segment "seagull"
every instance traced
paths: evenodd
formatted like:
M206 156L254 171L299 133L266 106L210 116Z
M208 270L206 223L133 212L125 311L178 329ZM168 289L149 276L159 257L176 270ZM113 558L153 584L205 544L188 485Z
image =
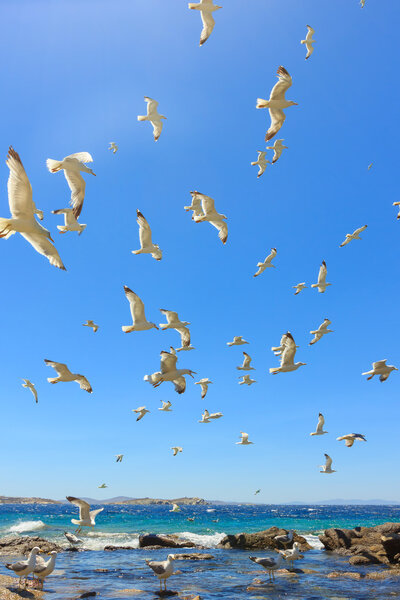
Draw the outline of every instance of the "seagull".
M151 411L147 410L145 406L144 406L134 409L132 409L132 412L134 412L138 414L138 416L136 420L137 421L142 420L145 415Z
M278 347L271 347L271 351L277 356L280 356L285 348L285 344L287 333L281 337L280 344ZM300 347L296 345L296 349Z
M278 535L274 537L274 541L281 544L285 546L289 544L293 541L293 537L294 531L293 529L290 529L287 534Z
M400 218L400 202L396 201L398 202L394 202L393 205L394 206L399 206L399 211L397 215L397 220L399 220Z
M19 561L15 563L5 563L6 568L13 571L19 578L18 587L20 587L22 583L22 579L25 579L25 589L27 585L27 579L28 575L32 573L36 565L36 560L37 554L41 551L39 547L34 547L30 552L28 556L27 560Z
M301 44L305 44L307 49L306 61L309 57L310 57L314 50L313 43L314 45L315 41L312 36L315 32L315 31L311 26L307 25L307 29L308 31L305 40L301 40Z
M158 330L156 323L148 322L145 316L145 311L144 304L137 294L133 292L130 288L124 285L124 289L126 297L129 301L133 324L129 326L122 326L122 332L127 333L134 331L143 331L148 330L154 328Z
M313 345L314 344L321 339L324 335L328 333L333 332L333 330L328 329L328 327L331 323L330 319L325 318L323 322L318 328L317 330L310 331L310 334L314 335L314 337L309 344L309 345Z
M215 21L212 13L222 8L222 6L214 5L212 0L200 0L200 3L189 3L187 8L198 10L200 11L203 27L201 34L200 41L200 47L204 44L210 36L213 30L215 25Z
M228 346L232 346L248 344L250 343L245 340L244 340L242 336L235 336L232 342L228 342L227 344Z
M66 364L62 363L55 362L44 358L44 362L49 366L54 368L58 375L58 377L52 378L47 378L47 381L52 384L55 384L59 382L69 382L76 381L79 385L82 390L92 393L92 388L89 382L86 377L80 374L72 373L69 369Z
M104 489L108 487L105 483L103 483L97 487L99 488L97 489Z
M193 214L192 218L196 223L203 222L208 222L215 227L218 231L218 236L224 245L227 241L228 235L228 229L226 221L227 217L224 215L217 212L215 208L214 200L210 197L205 195L198 192L192 192L197 195L201 200L203 215L199 216Z
M116 455L115 456L117 464L118 462L122 462L124 455L122 454L118 454Z
M77 544L83 543L83 540L74 535L73 533L69 532L64 532L64 534L66 538L70 543L73 546Z
M172 509L168 512L179 512L181 511L180 507L176 503L172 503Z
M47 577L54 571L57 555L57 551L52 551L48 553L50 557L47 563L42 557L37 557L35 567L32 574L34 580L34 576L35 574L39 582L39 589L43 590L44 581L46 577Z
M192 377L196 373L189 369L177 369L177 355L164 351L160 352L161 360L161 371L144 377L144 380L152 383L153 387L157 387L166 381L171 381L175 387L175 391L179 394L183 393L186 388L186 382L185 375L189 375Z
M244 371L255 370L254 368L249 365L251 365L251 361L252 359L250 355L245 352L243 352L244 359L242 364L241 366L237 366L236 369L239 370Z
M95 324L93 320L87 320L86 323L82 324L83 326L90 327L93 329L93 332L97 332L99 325Z
M169 554L166 561L151 561L146 559L146 564L153 570L154 574L158 577L160 584L160 592L162 592L162 580L164 583L164 591L167 591L166 584L166 580L172 575L174 570L173 563L176 557L172 554Z
M108 149L112 151L114 155L118 150L118 145L114 142L110 142L110 145Z
M21 380L25 382L22 385L22 387L30 389L35 399L36 403L38 403L38 394L34 384L29 380L27 379L23 379Z
M261 491L261 489L259 489L255 491L254 495L258 495Z
M371 169L373 165L373 162L371 162L368 166L368 170L372 170Z
M240 386L245 384L249 386L257 382L256 380L250 378L250 375L247 374L242 376L242 380L238 382ZM240 377L239 378L240 380Z
M171 329L175 329L179 333L181 337L181 342L182 346L177 350L180 351L187 349L194 349L190 344L190 332L187 327L191 323L184 321L180 320L177 312L171 311L164 309L160 309L160 312L165 316L167 320L167 324L160 324L159 326L161 330Z
M286 100L285 95L286 91L292 86L292 78L286 69L282 65L277 69L278 81L271 91L269 100L265 100L258 98L256 108L268 108L271 120L271 125L265 137L265 141L267 142L273 138L281 128L286 118L286 116L282 109L295 105L299 105L295 102Z
M361 9L362 7L363 9L365 5L365 1L367 0L360 0Z
M159 114L157 108L159 103L149 97L145 96L144 99L147 104L147 115L137 117L138 121L150 121L153 127L154 141L157 141L160 137L163 126L162 119L168 119L163 115Z
M305 284L305 282L303 282L291 287L294 287L292 288L297 290L296 291L294 295L297 295L304 289L308 287Z
M355 433L350 433L352 434L347 434L336 438L338 442L344 440L347 447L352 447L354 443L354 441L362 441L366 442L367 441L364 435Z
M66 208L64 209L59 209L52 211L51 210L52 214L64 214L64 225L57 225L57 230L58 228L60 234L65 234L63 233L77 231L79 236L84 231L87 226L86 224L80 224L77 220L74 214L74 209L70 208Z
M150 254L154 259L158 261L162 259L162 251L158 245L152 242L152 234L151 229L147 221L141 212L137 208L137 222L139 226L139 236L141 248L137 250L131 252L136 255L141 254Z
M10 171L7 185L9 206L11 214L11 218L0 218L0 238L8 239L12 235L18 232L25 238L38 253L43 255L49 260L50 264L63 270L66 270L56 248L53 246L50 232L40 225L35 218L35 205L32 199L32 188L19 156L10 145L6 161L6 163Z
M274 259L277 254L277 252L276 248L271 248L271 251L269 255L265 258L264 262L261 262L257 263L258 270L254 275L254 277L256 277L264 272L266 268L276 267L275 266L271 261Z
M294 363L294 359L296 352L296 345L293 337L289 331L283 337L284 339L283 344L284 348L281 354L280 361L280 367L274 368L270 368L269 371L270 373L275 374L282 372L290 372L296 370L301 366L305 366L307 364L300 362Z
M317 427L315 432L310 433L310 436L318 436L323 435L328 433L328 432L323 430L323 427L325 422L324 417L322 413L319 413L319 415Z
M280 550L279 553L283 556L285 560L291 564L291 569L293 569L293 562L302 558L303 558L302 553L301 555L300 548L298 542L294 542L292 548L290 549L284 550Z
M172 404L168 400L167 402L163 401L161 401L163 406L157 409L164 412L172 412L170 408Z
M194 384L199 385L201 386L201 398L204 399L207 393L209 384L213 384L213 382L207 378L203 378Z
M211 413L206 409L205 409L203 414L202 415L202 419L198 422L201 423L210 423L212 419L213 420L219 419L220 418L224 415L220 412L215 413Z
M353 240L358 239L363 239L359 237L359 234L363 232L367 228L367 224L357 229L351 234L346 234L345 239L340 245L339 247L342 247L346 245Z
M386 365L387 359L386 359L375 362L372 363L372 370L362 373L362 375L368 375L367 380L372 379L375 375L379 375L380 382L383 382L387 380L391 372L399 369L394 366L390 365Z
M238 442L236 442L236 445L250 445L254 443L248 440L249 434L244 432L240 432L241 434L241 440Z
M183 448L181 447L171 447L171 450L173 450L173 456L176 456L178 453L182 453L183 452Z
M289 148L281 143L285 140L283 139L276 139L274 145L266 148L268 149L266 150L274 150L274 155L272 160L272 164L276 163L280 157L283 151L283 149L287 149Z
M336 471L331 468L332 463L332 459L329 455L325 453L324 455L326 460L325 465L321 465L320 468L322 468L322 471L319 472L329 474L336 472Z
M71 519L71 522L76 525L79 525L75 533L79 533L83 527L95 527L95 519L98 514L104 510L104 508L102 508L90 511L90 505L85 501L81 499L67 495L66 499L71 503L79 507L79 519Z
M254 556L250 556L249 559L257 564L267 571L271 580L271 574L274 579L274 571L280 568L283 557L280 553L277 559L269 558L259 558Z
M195 517L189 517L188 516L187 521L194 522L195 521Z
M251 162L251 166L259 165L259 170L256 178L260 178L266 170L267 164L271 164L271 162L265 158L265 157L267 153L266 151L258 151L258 157L257 161Z
M184 206L184 210L187 211L192 211L192 221L196 215L198 217L204 216L204 213L202 208L201 199L200 195L196 192L190 192L190 193L192 197L191 205L189 206Z
M54 173L64 169L64 174L71 192L71 198L70 203L73 208L75 218L78 218L82 209L85 196L85 191L86 183L80 172L90 173L95 176L94 171L84 164L93 162L92 156L87 152L81 152L70 155L59 161L52 159L47 159L46 163L49 171Z
M326 287L332 285L331 283L326 283L327 270L326 263L323 259L321 266L320 267L318 278L318 283L314 284L310 284L312 288L318 288L318 292L320 293L324 293L326 289Z

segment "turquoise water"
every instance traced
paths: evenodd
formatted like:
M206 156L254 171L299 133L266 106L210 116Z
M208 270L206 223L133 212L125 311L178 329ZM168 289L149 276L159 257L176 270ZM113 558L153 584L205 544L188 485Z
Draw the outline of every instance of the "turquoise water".
M373 571L376 567L360 568L350 567L344 557L337 557L321 550L316 535L329 527L371 526L388 521L400 521L400 506L239 506L235 505L182 507L181 513L169 513L170 506L106 506L97 519L96 529L83 534L85 552L59 554L57 568L45 585L49 599L64 600L75 598L78 592L94 590L98 592L98 598L116 599L134 597L127 590L142 590L136 597L143 600L154 599L158 584L144 559L164 560L169 551L140 549L103 552L105 545L137 546L138 535L145 532L176 533L208 548L215 559L203 562L177 561L174 567L181 572L169 579L169 587L187 596L200 594L203 600L225 599L236 600L262 598L353 600L400 598L400 580L371 581L327 578L328 573L336 570L357 571L363 574ZM297 566L315 571L310 574L277 576L275 583L256 586L256 591L246 591L256 579L267 582L264 571L249 561L249 551L220 550L215 547L225 533L251 532L268 528L273 525L294 529L305 534L314 547ZM71 505L24 506L20 505L0 505L0 535L38 535L67 545L62 531L75 529L69 519L76 517L77 510ZM0 573L8 573L0 561ZM268 556L269 552L257 552L258 556ZM96 573L98 568L109 570L105 573ZM196 521L186 521L194 516Z

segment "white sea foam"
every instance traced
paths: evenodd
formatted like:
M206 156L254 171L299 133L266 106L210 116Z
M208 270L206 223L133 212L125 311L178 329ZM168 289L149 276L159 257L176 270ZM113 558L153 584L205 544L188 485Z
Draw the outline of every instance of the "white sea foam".
M28 532L37 531L46 528L46 524L43 521L40 520L36 521L22 521L10 527L7 531L9 533L15 533L19 534Z
M212 534L199 534L185 531L187 532L181 532L177 534L178 536L196 544L199 545L211 548L216 547L221 540L227 535L222 532L216 532Z
M317 549L319 550L324 548L324 546L319 539L320 538L316 535L310 534L305 534L307 535L303 535L303 536L313 549Z
M135 533L133 534L117 532L104 532L94 531L92 532L88 532L86 535L80 536L84 543L79 547L85 550L102 551L104 547L110 545L114 546L139 548L139 534Z

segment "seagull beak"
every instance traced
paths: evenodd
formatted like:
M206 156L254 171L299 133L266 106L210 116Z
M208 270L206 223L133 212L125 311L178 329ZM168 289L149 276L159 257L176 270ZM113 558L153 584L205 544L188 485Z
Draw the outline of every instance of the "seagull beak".
M91 174L95 176L97 175L92 171L92 173Z

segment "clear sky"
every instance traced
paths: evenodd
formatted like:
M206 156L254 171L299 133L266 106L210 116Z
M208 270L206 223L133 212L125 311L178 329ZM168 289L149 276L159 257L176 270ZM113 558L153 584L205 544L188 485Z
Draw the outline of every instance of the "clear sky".
M200 14L188 10L186 0L35 0L2 0L0 31L2 85L0 139L1 216L8 217L6 152L10 143L19 152L32 185L36 205L45 212L44 224L52 233L68 272L56 270L18 235L0 241L2 338L1 377L0 494L59 497L69 494L105 498L117 495L167 497L186 495L225 500L250 501L261 487L260 502L312 501L333 498L377 498L400 500L398 461L400 373L394 372L386 383L361 377L373 361L385 358L400 368L398 278L400 228L392 202L400 199L396 174L398 167L398 28L400 5L392 0L367 0L363 10L357 0L252 0L222 0L212 37L199 49ZM131 322L124 283L142 296L149 321L163 322L159 307L178 311L181 318L190 321L194 351L180 354L178 364L214 381L204 402L190 377L186 393L178 397L169 382L154 390L142 377L159 369L159 351L180 343L175 331L122 334L121 325ZM287 97L300 104L287 110L287 119L280 133L289 149L259 180L250 164L265 147L268 112L255 109L256 97L268 97L278 66L284 64L294 79ZM84 234L59 235L55 226L63 220L49 212L68 205L69 192L63 173L49 174L45 158L60 158L77 151L91 152L96 179L87 174L86 198L80 221L88 224ZM215 198L216 208L228 216L229 238L224 247L209 224L194 224L184 209L194 188ZM288 329L300 347L296 359L308 364L292 374L268 375L268 369L279 364L270 349ZM164 254L161 262L131 253L139 245L135 209L143 211ZM87 375L95 391L90 396L73 383L50 386L45 378L55 375L42 359L66 362L73 371ZM225 346L234 335L245 336L258 383L249 388L237 384L243 348ZM158 100L160 112L168 116L159 142L154 143L150 124L137 122L137 114L145 114L144 94ZM301 281L315 283L321 259L326 259L331 286L324 295L309 287L295 298L292 286ZM276 266L254 280L256 265L273 247L277 248ZM334 332L309 348L310 332L327 317ZM354 431L365 434L369 442L346 448L335 437ZM344 235L367 223L363 239L338 249ZM305 62L306 23L315 28L315 53ZM206 426L198 424L203 408L224 413L224 418ZM333 457L337 473L326 477L318 472L326 451ZM311 439L319 411L324 413L329 435ZM39 405L21 385L22 376L38 386ZM138 424L131 410L142 404L152 411ZM241 430L249 432L253 447L235 446ZM173 413L159 413L160 399L173 401ZM91 318L101 325L96 335L81 324ZM182 445L184 452L173 459L170 446ZM107 150L110 140L120 145L116 156ZM125 453L123 464L115 464L116 453ZM104 481L109 489L96 489Z

